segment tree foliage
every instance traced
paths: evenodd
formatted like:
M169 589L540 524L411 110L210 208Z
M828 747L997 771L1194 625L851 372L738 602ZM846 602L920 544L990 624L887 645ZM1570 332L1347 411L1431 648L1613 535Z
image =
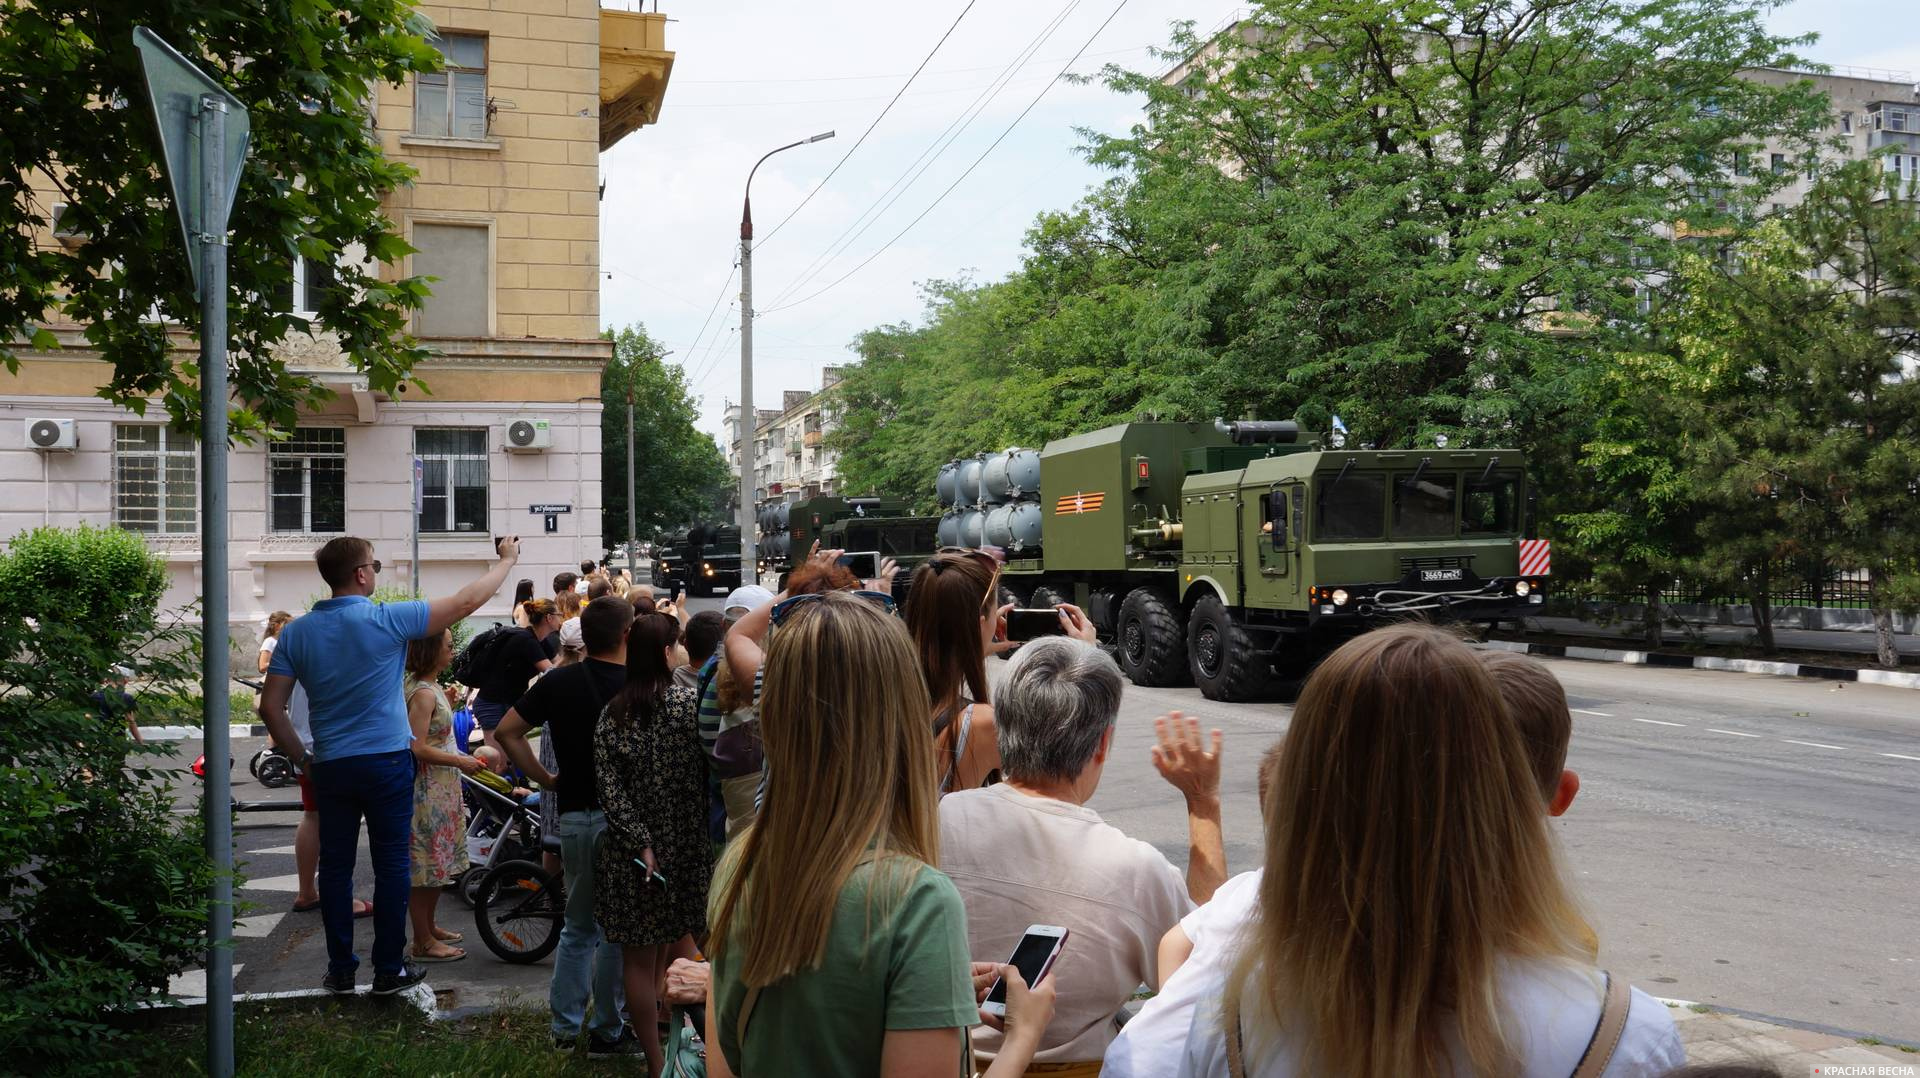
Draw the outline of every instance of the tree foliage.
M331 333L374 390L394 392L424 352L406 332L406 319L428 291L424 279L381 280L377 273L411 251L381 210L382 199L414 172L382 155L370 108L376 86L441 66L428 20L404 0L345 0L324 4L129 4L105 0L0 0L0 263L9 269L0 297L0 363L17 372L21 342L44 350L58 344L46 321L77 322L108 365L99 395L140 413L158 395L177 428L194 429L199 416L197 364L170 351L166 329L150 312L197 333L200 315L131 31L146 24L234 93L250 113L253 142L231 217L228 312L236 436L267 427L291 427L298 410L331 394L275 360L272 346L291 333ZM337 266L337 279L310 320L287 311L295 255ZM33 186L36 180L53 185L68 208L61 227L86 235L77 248L35 245L35 231L48 225L52 206Z
M663 350L639 324L606 335L614 341L614 355L604 371L602 381L602 440L603 542L614 549L627 537L627 401L632 389L636 535L651 535L661 528L714 515L726 501L732 479L716 441L696 428L698 410L683 367L662 363Z
M1639 343L1642 321L1632 281L1653 279L1670 254L1655 235L1678 218L1706 224L1728 198L1755 200L1785 178L1742 166L1763 139L1807 142L1826 106L1805 84L1778 87L1737 77L1743 68L1791 65L1793 42L1766 33L1758 0L1673 0L1624 6L1605 0L1532 0L1496 5L1450 0L1269 0L1212 43L1181 27L1163 56L1184 63L1180 80L1109 69L1109 86L1147 98L1147 121L1120 138L1088 133L1090 158L1115 174L1070 211L1041 217L1017 273L982 287L934 284L924 325L879 327L857 341L863 362L845 382L842 468L851 483L921 493L946 456L1132 418L1301 417L1317 427L1339 413L1361 443L1403 447L1444 433L1455 445L1517 444L1564 479L1585 439L1587 383L1615 349Z
M16 536L0 560L0 805L0 910L0 973L9 988L0 995L0 1058L24 1074L114 1068L123 1032L105 1019L162 994L170 976L198 960L203 948L210 872L198 817L175 812L172 773L157 766L166 748L134 745L123 720L93 695L108 685L116 664L138 664L135 720L146 724L172 720L158 709L188 696L198 673L194 633L161 628L156 611L167 581L164 564L127 531L83 527L71 530L44 528Z

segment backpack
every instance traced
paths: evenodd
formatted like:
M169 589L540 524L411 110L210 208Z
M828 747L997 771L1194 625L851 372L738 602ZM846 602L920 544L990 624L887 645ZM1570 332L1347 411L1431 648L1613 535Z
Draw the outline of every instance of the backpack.
M515 627L496 621L491 627L474 637L455 658L448 670L450 677L460 684L476 689L485 687L478 679L490 677L492 672L494 653Z

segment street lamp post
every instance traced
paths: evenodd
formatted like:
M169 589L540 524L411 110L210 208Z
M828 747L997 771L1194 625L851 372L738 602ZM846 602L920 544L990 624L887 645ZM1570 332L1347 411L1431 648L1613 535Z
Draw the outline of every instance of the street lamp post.
M634 398L634 372L630 361L627 372L626 395L627 427L626 431L627 527L627 571L630 578L634 577L636 536L635 507ZM675 354L670 350L650 358L657 362L663 362L666 357Z
M768 151L750 170L743 198L743 213L740 226L741 320L741 392L740 417L736 427L740 442L739 524L741 535L741 568L744 581L759 582L754 516L754 453L755 411L752 381L752 231L750 199L751 181L759 166L772 156L782 151L832 138L836 132L830 130Z

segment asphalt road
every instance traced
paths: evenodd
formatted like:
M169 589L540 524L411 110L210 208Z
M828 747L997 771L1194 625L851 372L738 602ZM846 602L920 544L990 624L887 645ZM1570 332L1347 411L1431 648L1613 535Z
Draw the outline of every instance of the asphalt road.
M1562 660L1548 663L1567 687L1576 714L1569 766L1582 774L1582 792L1570 811L1554 825L1602 943L1602 963L1656 994L1908 1040L1920 1039L1920 725L1920 692L1884 687ZM1148 759L1152 717L1177 708L1225 731L1225 829L1230 870L1245 871L1261 861L1254 772L1259 754L1285 730L1291 709L1285 704L1222 705L1191 690L1128 687L1114 755L1092 804L1108 821L1185 864L1185 820L1179 797L1154 772ZM235 838L247 874L236 951L239 990L257 992L314 986L325 964L317 914L291 914L293 813L243 814ZM431 983L455 1006L492 1001L503 990L543 998L551 961L524 968L497 962L476 939L467 910L450 894L441 901L442 924L468 934L469 959L434 968ZM293 797L295 791L261 791L244 770L256 742L236 741L235 797ZM371 879L362 856L355 894L371 895ZM360 921L358 938L363 960L371 939L370 921ZM694 609L717 608L718 599L695 598ZM180 757L189 762L200 747L186 741Z

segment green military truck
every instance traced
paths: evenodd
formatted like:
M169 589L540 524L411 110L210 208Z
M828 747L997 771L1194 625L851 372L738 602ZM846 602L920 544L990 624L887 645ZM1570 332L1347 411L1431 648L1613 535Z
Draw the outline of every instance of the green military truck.
M911 570L933 554L936 518L913 515L907 502L870 495L850 497L821 495L764 507L758 516L762 572L776 574L782 587L787 574L798 564L817 541L822 549L839 549L855 552L875 551L898 562L902 571L895 581L896 593L902 595Z
M683 588L689 594L724 594L742 585L740 529L732 524L703 523L677 529L663 536L657 544L652 576L654 586L671 590Z
M1486 621L1520 617L1543 600L1546 544L1523 538L1528 490L1523 456L1518 450L1429 448L1388 451L1328 448L1290 423L1215 423L1129 423L1051 442L1038 455L1038 486L1020 480L1032 451L1009 450L946 466L936 486L948 510L940 535L1007 549L1004 599L1035 607L1073 601L1087 611L1130 679L1143 686L1194 683L1211 699L1243 700L1264 692L1276 675L1293 675L1344 639L1385 622L1410 617Z

